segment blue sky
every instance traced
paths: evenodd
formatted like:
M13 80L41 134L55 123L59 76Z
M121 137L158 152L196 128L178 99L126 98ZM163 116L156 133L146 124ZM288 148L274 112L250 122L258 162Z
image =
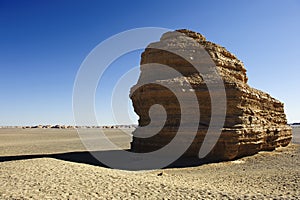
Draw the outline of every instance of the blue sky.
M30 1L0 0L0 90L1 94L0 103L0 125L60 124L73 124L72 101L73 84L80 65L91 50L102 41L115 34L130 29L144 27L162 27L172 29L187 28L202 33L209 40L224 46L239 57L244 63L248 71L249 85L267 92L285 103L285 108L289 122L300 121L299 95L300 39L300 2L296 0L259 0L197 1L158 1L86 1L56 0ZM102 91L110 91L114 82L128 70L138 65L140 52L134 52L121 58L113 64L111 70L107 72L107 81L97 93L98 109L97 113L101 124L114 124L111 115L108 94Z

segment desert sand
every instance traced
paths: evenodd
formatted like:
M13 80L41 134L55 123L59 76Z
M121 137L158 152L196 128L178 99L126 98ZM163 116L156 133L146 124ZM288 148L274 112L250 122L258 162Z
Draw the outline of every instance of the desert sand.
M279 148L272 152L261 152L253 156L246 157L232 161L206 164L200 166L180 168L172 168L134 172L107 168L93 163L85 148L81 143L76 130L36 129L0 129L0 199L188 199L300 199L300 128L293 128L293 143L285 148ZM129 148L130 136L114 130L106 130L106 135L114 142L124 149Z

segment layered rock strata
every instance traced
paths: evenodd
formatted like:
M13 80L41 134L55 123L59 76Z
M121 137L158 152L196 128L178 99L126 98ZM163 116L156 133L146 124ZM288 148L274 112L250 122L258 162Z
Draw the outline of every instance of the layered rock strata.
M190 107L185 108L191 113L190 119L193 118L193 110L199 109L200 114L197 133L190 146L183 155L183 157L197 157L211 121L211 105L210 92L218 93L218 88L214 91L209 91L201 73L194 68L187 60L175 54L167 49L176 49L183 52L188 51L192 52L191 59L193 58L194 45L190 46L186 40L192 39L204 48L215 65L218 72L224 83L226 95L226 103L227 107L224 125L221 130L221 134L216 144L206 158L214 160L229 160L248 155L251 155L264 150L273 150L278 147L288 145L292 136L291 129L287 124L283 103L273 98L268 94L256 89L250 87L247 83L248 79L244 65L238 58L223 47L208 41L200 34L186 29L165 33L161 38L159 42L151 44L146 48L141 57L141 70L140 77L136 85L132 87L130 96L132 100L135 112L139 115L139 126L133 133L133 140L131 144L131 150L135 152L151 152L159 149L170 143L175 136L179 127L182 126L186 127L186 135L189 135L189 121L181 121L181 109L177 96L167 88L175 88L180 96L187 96L191 93L195 93L200 106L196 108ZM156 134L147 138L139 138L134 136L143 135L144 128L151 123L152 128L161 125L161 119L159 115L152 114L152 119L149 115L149 110L153 104L159 104L163 106L167 114L166 120L162 129ZM157 68L158 64L166 65L178 71L181 75L169 73L158 73ZM185 90L184 82L188 82L192 86L192 90ZM158 49L154 47L159 45L165 49ZM161 82L168 86L169 87L162 86ZM146 82L152 82L149 84L143 84Z

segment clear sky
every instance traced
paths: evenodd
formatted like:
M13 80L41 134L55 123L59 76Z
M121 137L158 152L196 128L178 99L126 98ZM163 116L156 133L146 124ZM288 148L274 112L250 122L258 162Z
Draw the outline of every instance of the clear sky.
M83 60L94 47L102 41L115 34L130 29L142 27L162 27L172 29L186 28L202 33L209 40L224 46L236 55L243 61L248 71L249 85L267 92L285 103L285 107L289 123L300 121L299 91L300 81L299 69L300 65L300 0L239 0L217 1L212 0L202 1L198 0L192 1L159 0L145 1L110 1L40 0L32 1L0 0L0 125L64 124L73 124L72 101L73 84L78 70ZM113 84L127 70L139 64L140 52L135 52L116 61L108 74L107 86L103 85L103 90L110 91ZM114 124L108 102L103 110L98 106L101 111L97 111L101 124ZM108 96L102 91L96 93L98 102L107 102Z

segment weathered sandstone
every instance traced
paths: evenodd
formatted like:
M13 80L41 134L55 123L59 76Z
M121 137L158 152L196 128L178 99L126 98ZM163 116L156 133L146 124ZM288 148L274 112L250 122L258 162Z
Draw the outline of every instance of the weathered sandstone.
M185 37L191 38L204 47L215 64L218 72L224 83L226 94L227 103L227 108L225 120L221 135L214 147L207 157L208 159L217 160L229 160L248 155L251 155L263 150L273 150L278 147L288 145L292 138L291 129L287 124L283 103L273 98L268 94L256 89L250 87L247 83L248 79L244 65L238 58L223 47L208 41L201 34L186 30L179 30L176 32L171 32L165 33L157 43L167 48L176 48L182 51L189 51L191 47L184 43ZM218 92L218 90L208 92L207 86L200 73L193 68L190 63L181 57L165 50L153 48L153 44L150 44L141 55L141 71L139 80L136 85L132 87L130 96L132 100L135 112L139 115L139 127L134 131L133 136L143 134L143 128L150 124L161 124L159 116L150 119L149 112L150 107L155 104L159 104L163 106L167 113L167 118L163 128L154 136L146 138L133 137L131 145L131 150L135 152L149 152L157 150L163 147L171 141L175 136L179 126L183 126L187 127L186 134L189 135L188 125L188 121L182 122L185 124L180 124L180 106L176 97L172 92L165 87L159 85L163 82L173 88L182 89L181 95L189 95L189 91L196 94L199 104L200 115L198 131L191 145L183 156L186 157L197 157L204 138L211 120L211 105L209 92ZM156 73L152 73L153 62L169 66L183 74L179 77L172 74ZM183 81L188 81L194 90L188 91L184 91ZM188 108L192 119L194 107ZM146 81L150 81L158 84L150 84L142 85Z

